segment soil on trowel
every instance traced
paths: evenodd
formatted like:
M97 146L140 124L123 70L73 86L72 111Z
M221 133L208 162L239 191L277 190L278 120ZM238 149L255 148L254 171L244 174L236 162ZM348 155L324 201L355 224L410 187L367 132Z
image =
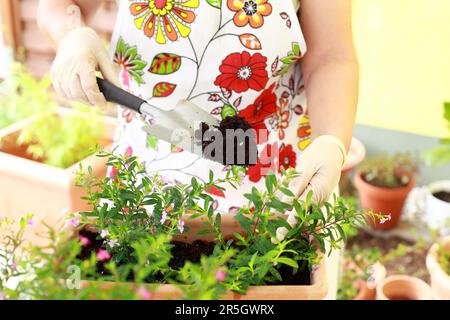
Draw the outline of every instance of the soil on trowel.
M250 124L241 116L236 115L234 116L229 116L222 120L218 126L210 126L203 122L200 129L195 132L195 137L199 145L201 144L204 157L216 161L218 159L225 165L255 165L257 161L257 148L256 133L254 132L253 137L246 137L244 141L239 142L237 138L233 139L233 148L230 149L235 153L228 158L227 149L228 138L227 140L227 131L231 130L234 132L237 130L241 130L245 133L249 133L249 130L253 130ZM204 137L207 132L213 135L219 133L223 138L222 150L213 150L210 155L209 152L205 152L207 147L215 141L214 137L210 138ZM239 159L238 154L245 152L244 159Z

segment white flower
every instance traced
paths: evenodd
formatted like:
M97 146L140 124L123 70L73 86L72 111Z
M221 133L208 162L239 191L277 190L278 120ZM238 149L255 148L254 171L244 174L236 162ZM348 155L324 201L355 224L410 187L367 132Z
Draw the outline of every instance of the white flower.
M100 234L101 237L104 238L105 238L109 236L109 231L107 230L102 230Z
M111 249L117 246L119 246L119 244L117 240L118 239L113 239L111 240L110 241L109 239L108 244Z
M389 215L385 216L381 219L380 220L380 224L382 224L386 223L386 222L391 220L392 218L390 213Z

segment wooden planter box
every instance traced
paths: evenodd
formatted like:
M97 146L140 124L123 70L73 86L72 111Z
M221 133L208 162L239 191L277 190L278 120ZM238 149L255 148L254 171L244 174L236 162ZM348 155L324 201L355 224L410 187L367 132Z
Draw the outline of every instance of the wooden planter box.
M226 300L323 300L327 295L328 291L326 270L323 255L319 268L311 274L311 285L305 285L301 286L293 285L288 286L284 285L280 286L251 286L245 296L230 292L221 299ZM187 227L189 227L189 233L173 239L177 241L192 242L196 240L213 241L214 235L197 235L198 232L205 229L201 224L207 221L205 217L201 217L192 220L184 219ZM181 288L174 285L159 285L153 295L153 299L158 300L179 300L183 294ZM222 231L225 238L230 238L237 232L244 234L239 224L232 215L222 215ZM135 284L131 283L117 283L104 281L100 286L105 290L110 290L118 286L122 287L125 290L131 290L135 289ZM86 287L93 282L87 281L82 281L82 286ZM151 285L147 286L151 289Z
M34 120L30 118L9 127L0 130L0 214L14 217L18 217L28 214L34 214L36 222L42 221L49 225L56 225L63 217L63 212L75 212L88 209L86 202L80 199L84 194L82 189L74 186L74 173L79 167L79 162L66 169L57 168L32 160L26 153L26 147L17 146L16 141L21 129ZM106 159L93 155L81 161L85 169L91 166L95 175L102 177L106 175ZM117 120L110 117L103 117L105 128L104 138L98 143L107 149L111 147ZM57 111L62 117L73 110L61 108Z

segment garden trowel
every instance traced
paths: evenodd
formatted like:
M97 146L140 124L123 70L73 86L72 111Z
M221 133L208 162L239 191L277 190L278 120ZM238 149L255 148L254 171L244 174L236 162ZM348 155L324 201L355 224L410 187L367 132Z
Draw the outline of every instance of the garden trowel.
M143 130L150 134L186 151L202 156L203 154L201 145L195 143L196 132L200 129L203 123L209 126L217 126L220 121L216 118L198 106L186 100L181 100L172 111L164 111L151 105L146 101L114 85L105 79L97 78L97 80L100 90L104 95L107 101L118 104L147 117Z

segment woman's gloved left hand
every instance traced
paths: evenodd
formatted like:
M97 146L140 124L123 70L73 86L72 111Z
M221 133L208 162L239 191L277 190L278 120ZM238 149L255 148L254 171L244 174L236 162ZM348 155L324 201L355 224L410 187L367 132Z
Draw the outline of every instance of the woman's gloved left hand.
M319 204L327 201L338 184L340 177L342 168L346 160L347 152L343 143L336 137L329 135L324 135L316 138L306 150L302 154L296 169L300 176L292 180L289 185L289 188L299 200L305 200L309 192L313 191L312 201ZM292 228L297 224L296 212L292 209L287 220ZM277 230L277 240L282 241L288 232L287 228L282 227ZM279 199L284 202L289 203L293 199L281 194Z

